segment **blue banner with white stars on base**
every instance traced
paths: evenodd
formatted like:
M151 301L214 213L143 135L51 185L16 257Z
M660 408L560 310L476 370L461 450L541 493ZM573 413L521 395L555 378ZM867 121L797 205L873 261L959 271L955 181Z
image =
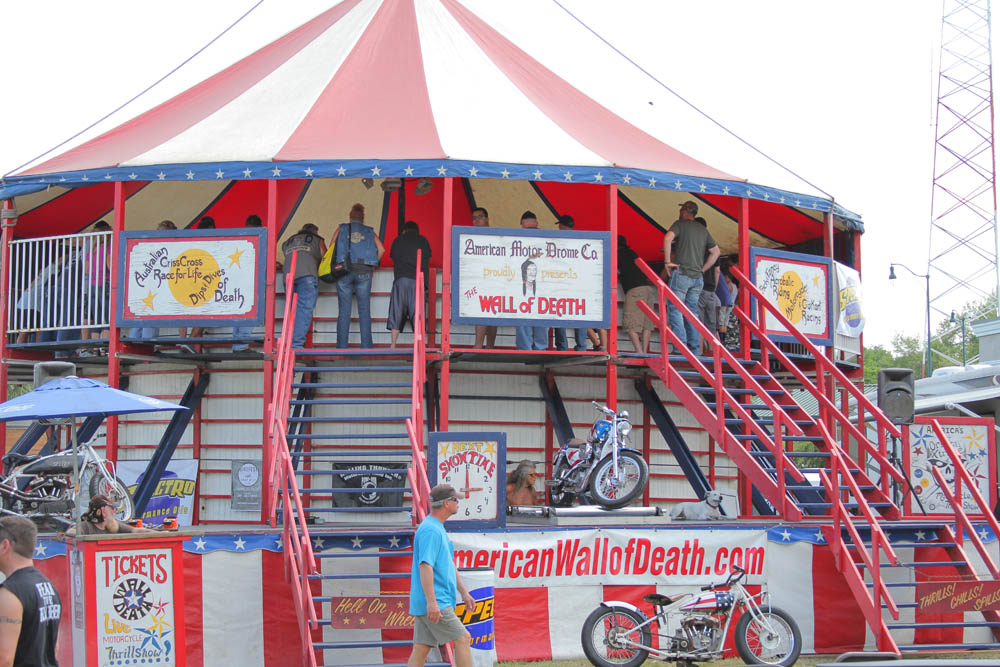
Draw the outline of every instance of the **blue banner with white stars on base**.
M802 526L782 525L768 529L768 540L772 542L787 544L799 542L807 542L818 545L827 545L827 540L824 534L823 526ZM938 539L933 526L922 524L918 526L907 526L891 527L883 526L883 530L889 539L890 544L903 543L908 544L924 542L933 542ZM987 524L972 524L982 543L990 543L997 540L997 536ZM857 526L858 532L863 540L870 540L870 528ZM963 530L963 535L968 536L968 532Z
M283 551L281 532L264 534L248 533L226 534L220 533L195 536L184 542L183 550L190 553L211 553L217 551L240 552L260 549L276 552ZM386 533L367 534L359 533L354 535L346 534L331 535L316 533L310 535L313 551L318 553L332 549L343 549L356 551L366 549L408 550L411 546L411 536Z

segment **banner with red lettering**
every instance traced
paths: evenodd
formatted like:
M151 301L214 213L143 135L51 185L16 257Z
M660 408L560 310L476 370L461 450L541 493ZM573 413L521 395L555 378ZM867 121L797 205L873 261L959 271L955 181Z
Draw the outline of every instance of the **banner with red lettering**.
M521 325L606 328L610 325L610 234L606 232L580 232L551 230L456 227L452 229L452 320L464 324Z
M685 531L641 531L613 529L545 531L518 535L516 543L511 544L511 536L503 533L454 533L450 535L454 544L456 567L493 567L498 588L517 587L602 584L629 585L701 585L721 581L737 566L747 570L747 584L762 584L765 570L766 536L765 531L697 530L697 538Z

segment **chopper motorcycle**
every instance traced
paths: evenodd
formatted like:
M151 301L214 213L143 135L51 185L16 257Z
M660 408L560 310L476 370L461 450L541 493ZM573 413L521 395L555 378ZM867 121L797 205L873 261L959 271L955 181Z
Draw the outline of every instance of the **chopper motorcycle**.
M649 657L665 661L676 661L678 665L692 665L696 662L716 660L722 657L724 640L735 612L741 611L734 632L735 649L745 664L793 665L802 651L801 633L795 621L787 612L769 605L766 589L752 596L741 582L746 570L735 567L724 583L702 586L701 592L669 596L654 593L644 596L643 600L654 605L656 614L650 619L635 606L624 602L604 602L584 622L581 639L586 656L596 667L638 667ZM655 624L660 648L654 648L652 641Z
M545 481L548 487L550 504L555 507L569 507L577 496L610 510L626 506L642 493L648 483L649 473L647 464L640 453L628 447L628 436L632 428L628 412L624 410L617 412L593 400L593 406L603 414L594 424L586 441L573 441L564 444L557 454L553 463L552 479Z

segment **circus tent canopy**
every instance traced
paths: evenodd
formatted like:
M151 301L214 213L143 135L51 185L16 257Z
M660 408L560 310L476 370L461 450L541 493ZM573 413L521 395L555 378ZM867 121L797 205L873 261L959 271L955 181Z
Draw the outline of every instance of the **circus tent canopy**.
M511 187L524 195L513 209L538 207L552 214L567 212L584 221L582 228L602 228L601 196L566 186L619 184L624 199L618 210L658 231L674 220L677 204L693 196L701 200L715 235L726 236L723 226L735 220L739 196L751 199L755 245L790 245L821 236L823 212L834 210L838 229L861 230L860 218L824 197L759 185L702 162L622 118L580 90L504 33L492 7L469 0L344 0L307 23L174 98L89 141L3 180L0 198L18 197L19 237L72 232L108 213L111 181L126 182L129 224L150 227L166 216L186 225L209 212L224 226L240 226L247 211L262 211L265 179L279 179L282 224L296 226L321 191L352 199L367 196L385 221L394 205L377 190L358 195L358 178L462 177L465 195L457 214L474 204L506 208ZM506 215L494 225L514 224ZM526 189L504 181L530 182ZM582 210L578 200L594 200ZM678 116L678 133L686 121Z

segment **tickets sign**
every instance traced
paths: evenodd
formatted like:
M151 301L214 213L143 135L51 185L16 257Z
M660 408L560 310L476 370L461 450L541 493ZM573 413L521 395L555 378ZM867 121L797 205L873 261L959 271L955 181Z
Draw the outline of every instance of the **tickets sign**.
M792 324L798 331L810 338L813 343L819 345L833 345L833 330L832 261L827 257L759 248L751 248L750 278L758 289ZM777 319L771 311L767 311L764 319L763 328L772 339L787 342L798 342ZM755 320L758 310L755 300L752 305Z
M583 232L455 227L452 231L452 321L464 324L493 324L607 328L610 323L610 234L605 232Z
M118 309L119 326L236 325L245 326L263 323L266 243L266 229L232 229L223 234L218 230L206 230L127 232L121 234L119 253L125 266L118 279L119 296Z

